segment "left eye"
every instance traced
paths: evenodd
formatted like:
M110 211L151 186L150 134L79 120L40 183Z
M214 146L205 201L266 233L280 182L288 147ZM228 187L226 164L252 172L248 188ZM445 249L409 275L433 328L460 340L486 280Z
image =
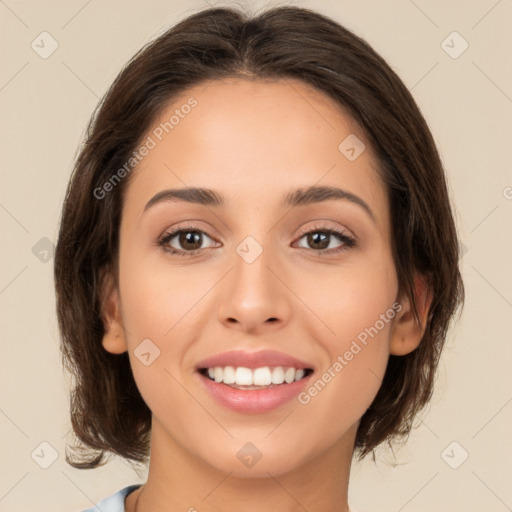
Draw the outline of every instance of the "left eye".
M352 246L354 245L354 240L343 232L329 229L315 229L304 234L298 239L301 240L305 238L307 246L304 248L309 248L318 249L319 251L336 252ZM334 247L332 245L333 239L338 241L339 245Z
M204 236L211 240L211 237L203 231L195 229L181 229L165 234L158 244L163 246L172 253L194 253L201 249L202 240ZM177 239L178 247L174 247L172 244L173 239Z

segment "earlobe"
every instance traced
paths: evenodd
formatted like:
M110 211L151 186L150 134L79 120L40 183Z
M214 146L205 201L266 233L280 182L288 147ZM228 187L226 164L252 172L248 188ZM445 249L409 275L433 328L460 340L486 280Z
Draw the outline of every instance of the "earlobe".
M415 299L419 322L415 316L411 301L406 296L401 302L402 308L396 317L393 327L390 340L390 354L399 356L408 354L418 347L424 335L427 323L427 319L432 299L431 289L423 276L416 276L414 280L414 289Z
M101 316L104 324L104 333L102 343L103 347L109 352L115 354L120 354L128 350L121 312L119 296L118 290L111 273L107 273L101 280L101 294L102 312Z

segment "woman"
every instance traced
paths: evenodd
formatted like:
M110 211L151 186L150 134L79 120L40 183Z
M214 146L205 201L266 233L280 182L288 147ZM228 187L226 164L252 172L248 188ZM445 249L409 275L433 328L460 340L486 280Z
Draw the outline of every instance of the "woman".
M458 265L458 244L443 168L431 134L415 102L399 78L367 43L329 18L307 9L281 6L251 17L235 9L211 8L188 17L140 51L118 76L94 115L69 184L55 257L57 304L65 363L76 379L72 397L71 425L83 445L68 463L81 469L100 466L107 452L150 465L147 483L124 488L96 506L101 511L222 510L349 511L347 493L352 457L364 457L382 442L392 443L409 433L414 417L429 400L448 325L464 296Z

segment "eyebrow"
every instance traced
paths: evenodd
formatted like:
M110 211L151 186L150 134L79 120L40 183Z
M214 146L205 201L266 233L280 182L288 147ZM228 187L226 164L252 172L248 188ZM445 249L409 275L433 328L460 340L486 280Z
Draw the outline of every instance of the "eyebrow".
M339 188L330 186L312 186L304 188L299 188L286 194L281 203L281 207L293 207L319 203L331 200L347 200L359 206L367 213L374 223L376 223L376 218L368 204L358 196ZM144 212L159 203L181 201L213 207L221 207L225 206L226 202L223 196L213 190L207 188L193 187L173 189L167 189L159 192L152 197L147 203L144 208Z

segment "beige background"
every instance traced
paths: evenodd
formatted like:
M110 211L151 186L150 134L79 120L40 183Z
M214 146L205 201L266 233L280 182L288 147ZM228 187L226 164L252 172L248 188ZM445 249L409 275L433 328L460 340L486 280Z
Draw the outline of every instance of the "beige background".
M453 1L398 0L386 2L324 0L288 2L320 10L367 39L388 61L412 91L433 132L446 166L465 252L462 265L468 298L463 316L452 333L442 361L436 393L431 405L404 448L394 456L383 450L376 465L370 459L354 467L350 493L352 505L361 512L499 512L511 509L512 408L511 345L512 278L511 197L512 72L507 53L512 47L512 4L511 0ZM207 6L206 1L25 1L7 0L0 2L0 88L2 168L0 202L3 247L0 280L1 331L2 335L0 418L1 438L0 511L72 512L83 509L128 484L144 481L118 458L99 470L79 471L66 464L63 456L68 429L68 381L61 368L54 304L51 260L44 262L44 236L55 243L60 209L75 153L93 109L124 64L144 44L182 18ZM30 46L42 31L48 31L60 46L48 59L42 59ZM469 43L469 48L455 60L444 51L440 43L455 30ZM46 470L36 462L50 461L51 448L38 445L47 441L59 456ZM257 9L277 2L245 2ZM470 457L457 469L448 466L460 463L466 450ZM450 43L457 50L460 41Z

